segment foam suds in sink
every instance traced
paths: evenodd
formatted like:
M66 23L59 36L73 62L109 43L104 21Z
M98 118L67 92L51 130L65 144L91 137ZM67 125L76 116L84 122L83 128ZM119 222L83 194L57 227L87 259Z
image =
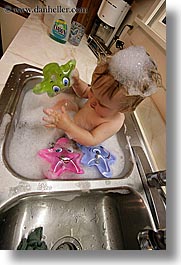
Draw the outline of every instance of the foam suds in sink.
M30 89L25 95L23 102L19 119L19 121L17 122L15 131L10 142L8 155L9 157L9 163L14 171L20 175L26 178L31 179L40 179L44 178L44 174L50 165L42 159L37 155L38 150L50 147L52 143L55 143L58 138L64 136L64 131L57 129L44 128L42 118L44 116L43 112L43 108L52 106L61 98L68 97L72 97L71 95L63 94L63 93L57 97L51 98L45 94L39 95L35 95ZM124 155L123 151L118 142L116 135L115 135L110 138L101 144L108 150L116 157L116 161L110 167L114 178L119 177L124 167ZM61 179L89 179L102 178L102 175L98 171L96 167L90 167L82 166L85 172L84 174L79 174L67 173L61 176Z

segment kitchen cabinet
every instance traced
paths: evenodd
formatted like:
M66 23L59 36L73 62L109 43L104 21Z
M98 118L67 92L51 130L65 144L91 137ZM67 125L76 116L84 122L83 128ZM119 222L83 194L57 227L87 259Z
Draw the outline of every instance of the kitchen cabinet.
M0 8L0 23L1 33L2 45L3 53L4 53L12 41L19 30L22 26L26 19L26 18L17 14L11 12L7 13L3 8Z

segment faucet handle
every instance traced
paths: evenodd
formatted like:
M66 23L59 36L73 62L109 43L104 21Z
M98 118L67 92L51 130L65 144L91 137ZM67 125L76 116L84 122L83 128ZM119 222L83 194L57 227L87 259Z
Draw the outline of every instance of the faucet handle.
M151 173L146 174L147 181L149 186L155 188L157 188L158 191L165 205L166 205L166 194L164 190L161 188L164 186L166 186L166 170L162 170L164 171L159 171Z
M161 229L157 231L156 232L150 229L146 229L139 232L137 237L139 244L140 248L143 250L165 250L166 248L166 231L165 229Z
M166 170L162 170L164 171L159 171L151 173L146 174L147 180L150 187L157 187L158 189L162 187L162 186L166 186Z

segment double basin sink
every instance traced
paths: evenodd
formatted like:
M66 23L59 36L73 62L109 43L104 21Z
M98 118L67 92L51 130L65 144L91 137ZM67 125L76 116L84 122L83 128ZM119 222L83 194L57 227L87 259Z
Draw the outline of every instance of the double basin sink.
M145 175L152 171L151 163L138 127L133 113L126 115L125 125L116 135L118 143L122 149L125 163L120 173L109 179L100 177L96 178L90 178L55 180L49 180L38 177L34 179L27 177L19 172L11 165L10 154L10 143L17 126L23 101L25 95L34 85L42 80L42 70L32 66L24 64L14 66L0 98L0 180L1 184L0 189L0 249L10 249L15 250L23 238L27 238L30 233L35 229L39 227L43 227L43 239L46 243L49 250L137 250L142 248L139 238L140 233L146 229L155 230L165 228L165 208L159 197L154 198L155 190L148 187Z

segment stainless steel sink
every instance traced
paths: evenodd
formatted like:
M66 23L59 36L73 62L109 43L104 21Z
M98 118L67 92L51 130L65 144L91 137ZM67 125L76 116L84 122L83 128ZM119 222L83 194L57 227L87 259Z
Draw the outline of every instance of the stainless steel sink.
M38 227L43 227L44 240L45 240L49 249L57 250L66 249L82 250L91 249L140 249L137 238L139 232L148 229L155 230L165 228L166 224L165 215L165 209L155 188L149 188L146 178L146 174L154 171L151 158L135 118L134 113L127 114L124 126L117 134L117 139L123 150L125 161L124 168L117 176L110 179L102 178L93 179L89 178L62 180L51 180L43 179L39 176L35 179L28 178L25 174L21 174L12 166L9 158L10 154L10 142L17 125L24 97L27 92L38 82L42 79L42 70L32 66L24 64L14 66L0 97L0 210L0 249L16 249L22 238L27 236L32 230ZM142 232L139 239L144 241L143 235L150 234ZM141 245L146 245L141 242ZM24 166L23 159L22 166Z
M43 240L46 242L48 249L60 250L64 249L85 250L100 250L104 249L108 250L127 249L139 249L137 238L138 232L147 227L151 227L151 220L145 204L141 197L132 190L123 189L105 193L103 192L77 193L66 193L51 195L36 195L26 196L22 198L18 198L7 204L0 212L0 249L16 249L22 238L27 236L32 230L40 226L43 226Z

